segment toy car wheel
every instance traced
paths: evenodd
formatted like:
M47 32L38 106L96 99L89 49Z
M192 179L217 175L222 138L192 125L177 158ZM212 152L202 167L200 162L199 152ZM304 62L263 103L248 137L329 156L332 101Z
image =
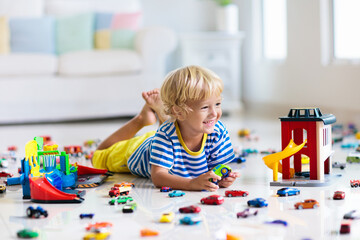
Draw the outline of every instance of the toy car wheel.
M45 218L48 217L48 212L46 210L43 215L44 215Z
M228 194L228 197L232 197L232 194Z
M228 174L229 170L226 168L222 168L221 171L222 175L225 176Z
M285 193L286 198L289 194L287 193Z
M297 194L295 195L299 195L300 193L300 191L299 191L295 193Z
M249 203L246 204L250 207L252 205Z
M202 199L201 203L204 204L205 203Z
M40 213L39 212L35 212L34 215L35 218L40 218Z
M260 207L260 204L256 204L256 207Z
M319 207L317 206L319 205L315 204L313 205L313 209L315 209Z
M296 208L299 209L301 209L299 210L303 209L302 205L300 205Z
M32 217L32 211L29 207L26 211L26 213L28 217Z
M241 196L245 197L249 194L245 193L242 193L244 194Z
M217 205L215 201L213 204L213 205Z

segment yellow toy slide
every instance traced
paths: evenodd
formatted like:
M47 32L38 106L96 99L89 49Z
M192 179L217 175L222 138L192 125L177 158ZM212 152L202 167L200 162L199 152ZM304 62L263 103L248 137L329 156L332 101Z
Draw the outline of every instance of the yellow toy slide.
M268 155L264 157L263 158L264 163L271 169L273 170L273 181L277 181L278 179L278 172L282 173L282 164L279 163L281 160L289 157L293 155L302 149L306 143L306 139L302 144L298 145L294 143L293 139L291 139L289 143L285 149L283 151ZM294 169L292 168L291 167L290 172L291 177L295 176L294 175Z

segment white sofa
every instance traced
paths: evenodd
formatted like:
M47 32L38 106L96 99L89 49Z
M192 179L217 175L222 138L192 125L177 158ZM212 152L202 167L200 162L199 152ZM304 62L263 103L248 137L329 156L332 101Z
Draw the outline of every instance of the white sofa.
M141 92L160 86L165 74L165 62L168 55L176 46L176 36L174 32L162 27L149 27L140 29L136 33L134 50L124 49L97 50L69 52L61 55L32 53L18 53L0 54L0 123L12 123L56 121L123 116L130 116L136 114L142 106ZM57 16L89 11L132 11L141 9L140 1L130 0L0 0L0 16L5 14L9 17L38 16L53 15Z

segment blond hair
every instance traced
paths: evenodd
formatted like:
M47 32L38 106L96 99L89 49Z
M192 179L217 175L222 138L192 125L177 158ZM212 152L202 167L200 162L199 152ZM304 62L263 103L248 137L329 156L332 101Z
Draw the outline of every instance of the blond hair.
M223 90L223 83L219 76L210 70L202 67L196 66L189 66L177 69L171 72L167 75L163 84L160 91L161 98L164 104L164 110L166 114L170 116L172 121L176 120L175 119L173 109L174 105L178 107L186 114L193 110L187 105L187 101L199 100L203 100L208 98L214 94L220 96Z

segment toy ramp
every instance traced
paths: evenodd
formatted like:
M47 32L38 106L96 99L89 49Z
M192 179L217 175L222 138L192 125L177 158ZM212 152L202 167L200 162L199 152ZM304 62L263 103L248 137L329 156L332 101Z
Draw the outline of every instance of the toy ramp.
M266 165L267 166L271 169L273 170L273 180L276 181L278 180L277 174L278 172L282 173L282 164L279 163L281 160L289 157L293 155L302 149L306 143L306 139L302 144L298 145L294 143L293 139L291 139L289 143L285 149L283 151L268 155L268 156L263 157L263 160ZM292 168L291 167L290 172L291 177L295 176L294 175L294 169Z
M33 178L29 178L30 182L31 195L31 199L33 202L46 203L81 203L84 199L79 197L75 194L69 194L61 191L54 187L46 178L47 177L31 177Z

